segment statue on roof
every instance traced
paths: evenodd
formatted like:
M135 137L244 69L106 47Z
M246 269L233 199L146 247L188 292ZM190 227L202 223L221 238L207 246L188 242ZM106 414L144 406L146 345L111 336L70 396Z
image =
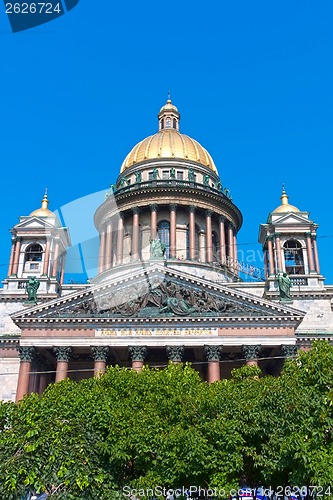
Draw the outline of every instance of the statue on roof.
M138 183L142 182L142 172L140 171L136 171L135 174L135 182Z
M290 301L291 299L291 294L290 290L292 286L292 284L291 280L287 274L286 272L280 272L276 275L276 279L278 284L279 289L280 297L281 300Z
M209 175L205 174L207 175L204 175L203 180L203 185L209 187L209 183L210 179Z
M188 181L191 182L195 182L195 174L193 169L191 168L189 168L188 171Z
M37 291L40 285L40 281L35 277L37 276L32 276L27 282L26 286L26 290L28 295L28 302L36 304L37 302Z

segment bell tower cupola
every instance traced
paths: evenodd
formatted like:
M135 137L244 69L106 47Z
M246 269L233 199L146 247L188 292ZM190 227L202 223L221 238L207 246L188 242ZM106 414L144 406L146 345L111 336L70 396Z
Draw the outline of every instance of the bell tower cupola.
M49 298L59 294L64 278L64 270L67 248L70 244L68 229L63 227L55 213L48 209L49 201L46 189L44 196L41 202L41 206L26 216L21 216L18 223L11 229L12 239L12 245L8 269L8 275L3 284L7 294L11 294L15 297L26 296L25 285L30 278L35 277L41 282L38 292L40 298Z
M272 292L277 290L277 276L282 273L286 273L290 278L292 286L291 291L307 291L324 287L323 286L324 277L320 274L320 268L317 244L317 233L318 225L309 219L309 212L302 211L295 206L289 203L289 198L283 185L281 199L281 204L270 213L266 224L260 224L259 241L263 246L265 266L265 272L268 285L268 290Z

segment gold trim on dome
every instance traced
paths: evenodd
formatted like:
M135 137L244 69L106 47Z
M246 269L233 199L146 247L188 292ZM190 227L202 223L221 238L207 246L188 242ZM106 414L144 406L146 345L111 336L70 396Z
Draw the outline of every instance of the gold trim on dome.
M198 162L214 171L217 175L217 170L213 160L208 151L204 148L195 140L186 135L181 133L175 129L164 129L138 143L127 156L124 161L121 168L121 173L128 168L145 160L150 160L162 158L175 158Z

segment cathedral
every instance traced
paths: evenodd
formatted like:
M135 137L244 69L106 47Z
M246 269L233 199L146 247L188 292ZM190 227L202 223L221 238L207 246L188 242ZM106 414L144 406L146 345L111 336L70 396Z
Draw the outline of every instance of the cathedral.
M223 185L212 157L202 145L180 131L180 113L169 98L158 114L158 131L135 145L121 164L119 175L95 213L94 222L99 235L98 274L85 284L65 284L66 254L71 245L70 228L63 227L56 214L50 210L46 193L40 207L20 219L11 229L12 243L7 274L0 292L1 329L0 336L0 399L7 401L18 401L31 392L42 393L47 385L69 377L74 380L101 375L109 364L141 371L144 365L163 368L169 363L190 362L204 380L213 382L229 376L232 369L246 364L259 366L264 374L278 374L286 357L295 355L298 348L307 349L314 338L332 339L333 325L332 299L333 287L324 284L316 242L317 224L309 218L309 213L291 205L284 189L278 206L262 216L267 221L259 226L259 238L264 258L264 270L259 270L238 260L237 236L242 224L242 214Z

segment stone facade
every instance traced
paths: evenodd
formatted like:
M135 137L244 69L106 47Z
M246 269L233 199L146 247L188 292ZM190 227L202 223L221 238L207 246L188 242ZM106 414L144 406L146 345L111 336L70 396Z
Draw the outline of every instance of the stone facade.
M75 380L104 373L107 365L118 365L140 371L144 365L163 367L168 363L193 362L203 378L210 382L229 376L232 368L246 364L258 364L264 373L279 374L284 358L295 355L298 347L308 348L313 338L333 338L332 286L326 286L320 271L316 239L317 227L308 214L291 205L283 189L282 204L270 213L266 223L260 226L259 239L263 246L265 270L257 275L257 281L247 282L241 280L242 273L253 271L252 267L238 261L237 234L242 224L242 215L232 200L228 189L223 187L212 158L200 144L179 131L180 114L170 100L159 113L159 132L139 143L125 159L116 182L95 214L95 224L100 236L98 275L87 285L64 285L65 255L70 241L68 229L63 228L48 207L47 194L43 199L41 208L24 217L12 230L13 241L7 276L0 294L0 364L2 380L0 397L5 400L18 400L30 392L42 392L49 383L57 382L69 376ZM34 270L40 282L36 304L27 304L26 283ZM287 284L281 294L281 275Z

